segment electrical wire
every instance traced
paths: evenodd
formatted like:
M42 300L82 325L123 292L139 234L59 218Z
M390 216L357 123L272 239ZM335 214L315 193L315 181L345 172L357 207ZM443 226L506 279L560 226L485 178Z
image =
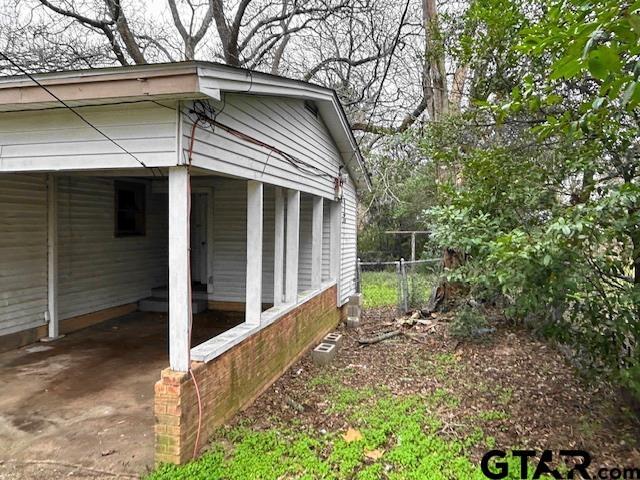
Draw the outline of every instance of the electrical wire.
M214 132L216 127L244 141L269 150L278 155L290 164L295 168L310 176L323 177L333 180L336 177L327 173L313 165L298 158L274 146L234 128L220 122L215 118L220 113L215 111L208 102L200 101L195 102L191 113L195 114L201 120L203 125L208 125L210 129Z
M66 103L66 102L56 95L48 88L40 82L32 75L22 67L5 54L4 52L0 51L0 56L26 76L39 87L41 88L67 109L69 110L79 118L86 124L125 153L130 156L143 167L151 170L151 171L155 177L156 175L153 168L148 166L140 159L93 124L75 109Z
M222 108L218 110L214 109L208 101L199 100L194 102L193 108L186 112L179 111L190 119L193 114L202 128L205 128L215 134L216 127L246 142L270 150L268 160L273 152L295 168L309 176L322 177L335 181L336 177L307 162L296 157L272 145L262 141L252 136L218 121L217 118L222 112L226 106L226 95L223 99L223 104ZM175 111L175 108L153 101L158 105ZM194 136L193 134L190 141L194 142ZM189 158L193 155L190 150Z
M199 387L193 371L190 367L189 371L191 375L195 388L197 398L198 406L198 424L195 442L194 444L193 459L195 459L197 455L199 449L200 437L202 428L203 408L201 396Z

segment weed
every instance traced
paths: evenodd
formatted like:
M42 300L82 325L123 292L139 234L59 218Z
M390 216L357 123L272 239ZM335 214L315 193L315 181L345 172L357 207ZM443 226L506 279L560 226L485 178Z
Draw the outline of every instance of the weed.
M499 390L498 399L499 404L505 406L511 403L511 401L513 397L513 389L511 388L503 388Z
M505 420L510 416L506 412L502 411L493 410L489 410L478 413L477 417L481 420L488 422L494 421Z

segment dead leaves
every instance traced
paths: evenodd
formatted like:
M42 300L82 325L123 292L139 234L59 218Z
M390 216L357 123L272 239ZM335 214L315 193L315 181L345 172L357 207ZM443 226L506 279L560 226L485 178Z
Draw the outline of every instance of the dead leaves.
M360 431L350 427L342 436L343 439L348 443L364 439Z
M374 461L379 459L383 456L384 452L384 450L379 449L375 449L370 451L365 451L365 457L366 457Z
M344 440L348 443L355 442L363 439L364 438L362 434L359 430L349 427L346 432L342 436L343 440ZM374 449L372 450L365 450L364 455L367 459L375 461L380 459L384 454L384 449Z

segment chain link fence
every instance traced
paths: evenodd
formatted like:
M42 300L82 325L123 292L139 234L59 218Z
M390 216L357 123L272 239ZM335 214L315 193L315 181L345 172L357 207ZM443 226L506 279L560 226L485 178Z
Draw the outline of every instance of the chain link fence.
M403 260L386 262L363 262L358 259L357 268L357 282L358 292L362 292L364 307L373 308L395 306L399 313L405 313L411 310L422 308L428 303L432 291L437 285L442 273L442 258L431 258L422 260L410 261Z

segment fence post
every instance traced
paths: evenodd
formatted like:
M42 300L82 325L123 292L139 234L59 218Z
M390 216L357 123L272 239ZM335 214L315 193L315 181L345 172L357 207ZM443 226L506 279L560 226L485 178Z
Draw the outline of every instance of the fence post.
M361 288L361 277L362 273L361 268L361 258L359 257L357 258L356 269L356 292L358 293L362 293Z
M401 301L401 305L400 307L402 312L405 313L408 311L408 287L406 275L406 267L404 258L400 258L400 281Z
M402 289L401 266L400 260L399 262L395 262L397 278L397 292L398 296L397 301L397 309L399 314L402 313L402 307L403 303L402 298L403 298Z

